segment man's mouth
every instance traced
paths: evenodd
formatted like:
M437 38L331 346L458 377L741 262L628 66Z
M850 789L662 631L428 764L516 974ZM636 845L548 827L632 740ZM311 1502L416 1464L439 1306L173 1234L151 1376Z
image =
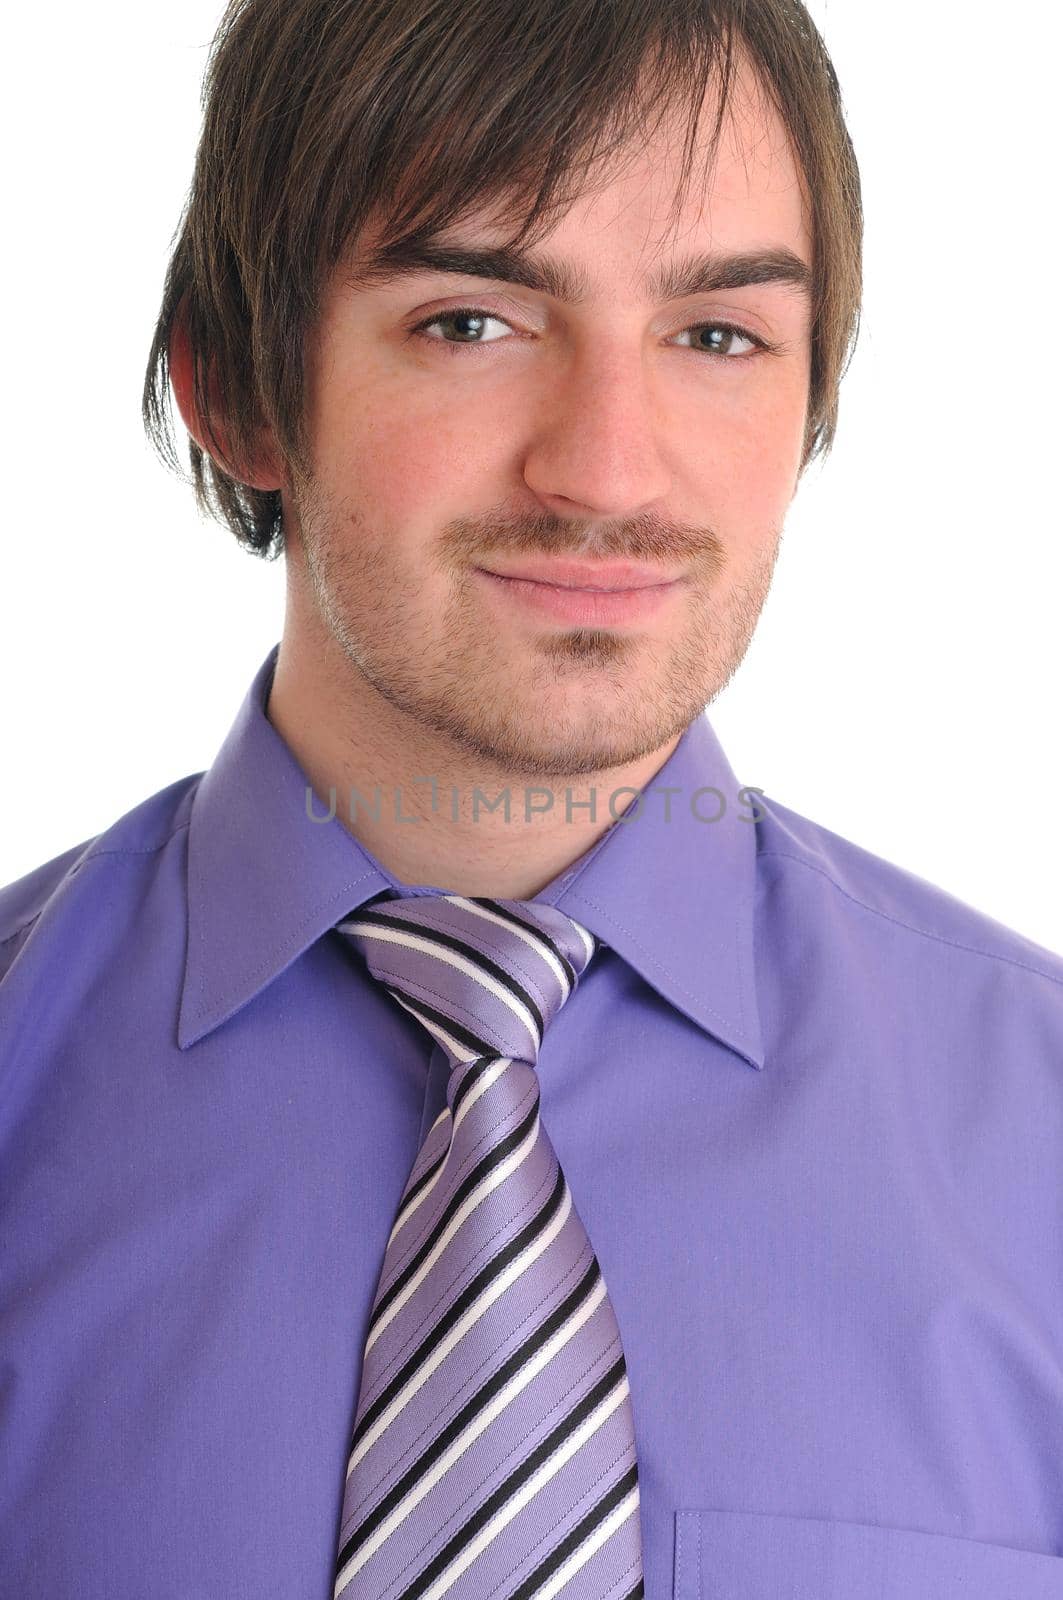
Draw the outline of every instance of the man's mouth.
M555 588L574 590L586 593L615 594L662 586L677 581L683 573L647 564L631 562L596 563L557 558L529 559L514 565L494 565L480 569L496 577L533 583L547 584Z

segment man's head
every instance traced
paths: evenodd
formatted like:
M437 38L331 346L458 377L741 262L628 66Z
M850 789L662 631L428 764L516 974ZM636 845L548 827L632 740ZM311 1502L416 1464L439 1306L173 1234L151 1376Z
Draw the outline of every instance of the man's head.
M632 762L680 732L728 679L745 652L766 595L786 509L805 465L833 441L840 376L858 324L861 225L858 177L832 71L808 15L792 0L624 8L565 0L427 8L421 0L397 0L384 11L334 0L245 0L228 11L214 50L196 178L169 276L145 390L145 419L163 443L170 376L186 422L199 499L253 549L289 556L289 626L310 650L350 662L390 705L486 761L540 775L599 771ZM488 576L545 556L641 560L683 579L651 615L612 626L548 620Z

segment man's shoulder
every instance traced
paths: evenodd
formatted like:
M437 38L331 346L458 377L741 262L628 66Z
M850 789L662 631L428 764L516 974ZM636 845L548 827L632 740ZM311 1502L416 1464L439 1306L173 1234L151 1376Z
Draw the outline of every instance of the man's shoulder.
M959 958L968 957L972 977L991 963L1008 964L1016 974L1023 973L1063 1010L1063 956L940 886L773 799L761 797L762 816L757 821L758 855L767 862L774 857L800 878L807 895L813 882L839 913L862 921L871 917L893 930L899 940L922 941L921 957L930 961L951 951Z
M88 913L101 917L114 916L115 898L95 883L90 894L81 893L87 876L98 879L101 873L129 884L150 871L159 854L187 824L192 799L203 773L185 776L137 803L102 831L50 858L0 888L0 982L39 925L61 922L62 906L76 896L79 918Z

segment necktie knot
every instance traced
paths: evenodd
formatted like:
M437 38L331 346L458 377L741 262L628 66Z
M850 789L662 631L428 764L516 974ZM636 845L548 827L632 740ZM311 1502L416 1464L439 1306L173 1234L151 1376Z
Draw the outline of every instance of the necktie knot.
M536 1063L544 1031L573 991L596 950L594 935L568 915L538 902L443 894L409 896L360 908L337 925L338 930L364 957L371 974L430 1031L454 1065L488 1055Z

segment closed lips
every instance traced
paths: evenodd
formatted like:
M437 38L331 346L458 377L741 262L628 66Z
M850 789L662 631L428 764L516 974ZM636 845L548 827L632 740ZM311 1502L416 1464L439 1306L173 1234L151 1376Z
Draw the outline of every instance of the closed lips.
M483 569L498 577L547 584L555 587L577 589L589 592L624 592L636 589L663 585L674 581L680 575L632 564L618 564L611 566L590 566L567 562L553 562L525 566L518 570Z

